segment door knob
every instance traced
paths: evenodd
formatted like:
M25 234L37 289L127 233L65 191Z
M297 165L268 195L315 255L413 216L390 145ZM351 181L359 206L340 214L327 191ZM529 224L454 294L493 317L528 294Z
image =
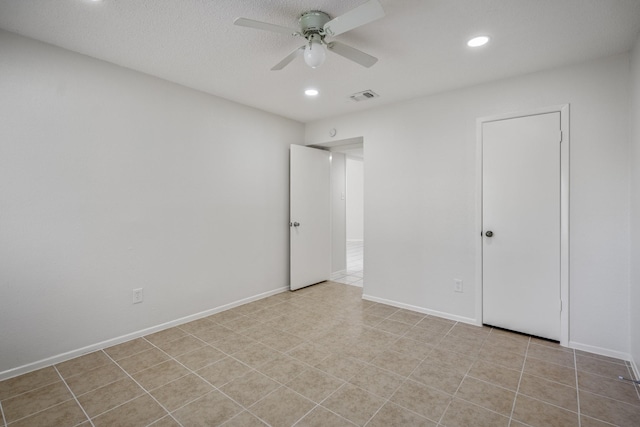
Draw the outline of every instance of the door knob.
M488 231L485 233L486 237L491 237L493 236L493 232L492 231Z
M300 223L296 222L295 223L294 221L293 226L296 227L300 226Z

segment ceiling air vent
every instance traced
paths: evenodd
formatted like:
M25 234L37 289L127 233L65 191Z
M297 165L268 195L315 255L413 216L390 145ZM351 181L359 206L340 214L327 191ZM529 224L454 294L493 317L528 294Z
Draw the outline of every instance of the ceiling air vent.
M364 101L367 100L379 97L379 95L371 90L367 90L354 94L350 96L350 99L356 102Z

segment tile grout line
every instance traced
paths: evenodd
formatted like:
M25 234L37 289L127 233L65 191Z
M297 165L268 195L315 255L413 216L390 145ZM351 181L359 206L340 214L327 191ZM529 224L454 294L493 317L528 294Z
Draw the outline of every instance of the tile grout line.
M299 419L301 419L314 409L318 404L307 398L294 390L290 389L285 385L267 376L267 377L278 384L280 385L255 402L249 406L253 406L265 399L269 396L273 394L278 390L284 387L299 395L305 399L315 404L315 406L311 408L311 410L304 414L305 415ZM250 410L250 408L243 405L240 406L249 413L265 423L265 424L270 425L267 421L256 414L255 411ZM257 372L262 375L266 376L266 375L259 371L255 369L253 369Z
M154 400L161 408L165 410L168 415L181 427L183 427L181 423L175 418L167 408L163 405L148 391L134 378L123 368L107 353L104 350L103 352L113 363L117 365L120 370L140 387L144 392L146 394ZM101 415L121 406L136 399L140 397L140 395L128 401L113 408L108 411L103 412ZM166 415L159 418L151 423L152 424L165 417ZM150 342L148 341L145 339L146 342Z
M560 367L568 369L573 369L576 375L576 383L575 390L579 391L578 382L578 373L583 372L586 374L605 379L613 380L610 376L604 375L594 372L581 370L577 369L577 363L576 356L574 353L574 366L570 367L565 365L530 356L527 357L529 358L547 363ZM599 397L604 398L625 404L634 405L634 404L616 398L608 395L602 394L600 392L589 390L584 391ZM568 387L573 387L566 384L535 373L528 372L528 375L543 379L552 383ZM593 359L621 366L620 364L613 363L594 358ZM572 412L576 412L569 409L558 406L558 407ZM544 402L550 404L556 406L548 402ZM527 396L532 398L531 396ZM639 399L640 401L640 394ZM539 399L533 398L539 400Z
M214 390L196 398L175 409L174 412L201 398L205 395L209 394L214 391L217 391L235 403L242 408L240 412L224 422L225 424L237 416L244 411L249 413L258 419L266 423L266 420L264 420L243 404L234 399L218 387L212 384L206 379L199 374L176 359L176 357L170 355L163 350L147 340L151 345L157 348L168 356L172 360L179 364L192 374L211 386ZM216 349L228 357L248 367L250 370L242 375L241 377L252 371L254 371L266 377L280 385L280 386L273 390L251 405L252 406L259 402L279 389L279 388L284 387L290 390L304 398L314 403L314 402L294 390L291 389L284 384L266 375L255 368L236 358L234 356L202 340L207 346L209 346ZM175 419L171 413L167 410L170 416ZM193 336L191 333L184 331L189 335ZM223 384L225 385L233 381L233 380ZM205 366L209 366L218 362L213 363ZM187 374L179 378L184 378ZM169 382L172 382L178 379L176 379ZM178 422L181 427L182 424ZM254 340L255 341L259 343L259 341ZM178 357L183 354L176 356ZM286 354L281 352L279 353Z
M355 426L358 425L345 417L326 407L321 405L326 401L344 387L349 384L375 396L380 397L361 388L356 385L349 382L356 374L352 375L349 379L345 380L321 369L316 367L317 366L310 365L312 369L315 369L331 377L343 382L337 389L330 393L323 399L316 403L316 407L320 407L323 409L328 411L352 424ZM309 414L307 413L297 421L294 425L297 424ZM331 353L322 360L325 360L333 355L339 355L336 353ZM306 397L294 390L285 385L288 388L301 396L306 398ZM371 366L375 366L366 362L363 363ZM296 378L302 374L302 373L295 377ZM316 408L314 407L312 410Z
M466 399L461 397L455 396L455 398L459 400L487 411L505 418L509 421L509 416L505 415L502 413L496 411L496 410L485 407L480 404ZM495 385L495 384L480 380L481 381L486 383L487 384L496 386ZM528 424L525 423L521 421L517 421L517 422L528 425ZM537 400L539 399L532 398L532 399ZM476 378L470 377L471 378L475 379ZM511 391L513 390L508 390Z
M541 399L536 397L530 396L526 394L522 393L517 393L519 394L526 397L531 400L535 400L536 401L562 410L568 412L578 415L578 412L558 405ZM517 422L522 423L524 422L522 421L516 420Z
M7 426L8 426L17 422L22 421L33 416L44 413L45 412L73 400L75 400L71 398L68 399L63 401L52 405L43 409L37 410L37 411L30 414L14 420L7 424ZM79 423L81 424L87 422L87 420L86 420Z
M339 379L344 382L344 383L335 390L328 395L317 404L317 405L330 412L345 419L352 424L357 425L356 423L343 416L338 413L327 407L322 405L322 403L326 402L330 397L337 393L342 389L349 384L366 392L369 393L369 392L353 384L349 383L349 380L342 380L340 377ZM363 426L367 424L371 420L369 419ZM332 376L334 375L324 372L327 374ZM338 377L333 376L337 379ZM352 376L350 379L354 377ZM381 407L385 405L383 404ZM373 395L376 396L378 395Z
M30 389L14 395L9 396L4 399L5 401L11 399L39 390L48 386L50 386L58 382L57 380L48 383L42 384L36 387L37 388ZM7 381L16 378L20 377L22 375L18 375L20 376L9 378L3 381ZM54 366L55 365L51 365L43 368L41 369L53 368ZM26 373L25 375L29 374L30 373Z
M314 410L314 409L319 408L323 409L335 415L344 420L350 424L354 426L357 426L357 424L348 419L341 415L328 408L323 406L319 403L317 403L316 406L302 417L295 422L291 427L293 427L299 424L308 414ZM334 393L332 393L324 399L322 400L323 402ZM338 388L339 390L342 386Z
M119 369L121 370L140 387L143 392L140 396L137 396L122 403L108 410L96 415L96 417L119 407L134 400L142 395L147 394L155 400L158 401L143 387L127 372L121 367L119 363L112 358L105 350L107 348L102 348L95 351L100 352L106 355L108 359L118 366ZM69 387L66 381L62 376L55 365L49 366L54 369L72 395L74 399L78 404L87 418L87 420L91 423L92 427L94 425L91 419L86 412L83 407L79 402L75 394ZM38 390L47 386L55 383L56 381L49 383L40 386L33 390L26 391L17 395L12 397L23 395L35 390ZM42 412L65 402L61 402L57 404L36 412L20 419L14 421L18 421ZM168 355L167 356L171 359L175 360L175 358L156 346L155 344L151 343L143 336L138 338L143 338L147 342L148 342L155 348ZM107 386L116 382L120 380L116 379L97 388L81 394L81 396L89 393L97 389L102 387ZM188 335L192 336L202 342L206 345L210 346L210 344L200 339L189 332L183 330L185 336ZM141 350L125 357L124 359L135 356L148 350ZM2 411L2 406L0 403L0 412L4 421L4 426L8 425L5 419L3 409ZM166 410L168 415L171 413L162 405L158 402L162 408ZM152 366L155 366L167 361L164 361ZM176 328L178 328L182 325L177 325ZM158 421L159 420L155 420L152 424ZM215 324L222 325L216 322L215 322ZM184 367L190 371L191 369ZM177 363L181 363L179 362L176 360ZM213 387L217 389L214 385ZM177 423L182 425L179 422ZM227 354L223 352L225 355ZM181 378L185 376L179 377ZM132 341L134 340L129 340ZM175 340L170 340L173 341ZM72 360L74 359L69 359ZM96 369L98 368L93 368ZM144 368L147 369L149 368Z
M348 382L325 372L326 374L345 382L331 393L319 402L315 402L311 399L307 398L301 394L285 385L285 387L289 389L315 404L315 406L296 421L292 426L292 427L296 425L301 421L314 410L319 407L347 421L347 422L355 426L358 425L345 417L322 405L322 403L326 401L330 397L345 386ZM316 369L318 368L312 367Z
M248 412L261 420L262 419L251 412L250 410L241 403L237 401L227 394L222 390L211 383L195 371L186 366L175 357L169 354L161 348L157 347L156 345L145 339L149 343L168 356L172 360L180 365L188 371L190 372L163 385L163 386L179 379L186 377L189 373L194 375L212 387L214 389L194 399L175 409L173 412L183 408L206 395L210 394L214 391L217 391L236 404L241 408L240 412L232 417L233 418L243 412L243 410ZM258 372L256 369L236 358L232 355L216 347L217 350L236 361L248 367L250 370L241 376L243 376L252 371ZM170 416L182 427L184 426L174 417L172 413L165 408ZM190 333L183 330L187 335L194 336ZM222 385L227 385L230 381ZM206 346L210 344L205 342ZM183 354L176 356L178 357ZM145 388L140 385L140 387ZM228 419L225 423L229 421Z
M67 389L71 394L76 403L80 408L89 422L91 426L95 427L94 423L93 422L87 413L84 408L80 403L77 398L76 395L71 389L64 378L60 373L57 367L54 365L53 367L56 372L64 384Z
M525 367L530 343L531 343L531 338L530 336L527 342L527 349L526 347L523 363L521 367L520 374L520 376L516 390L510 416L509 417L509 422L508 426L510 427L512 422L513 422L513 416L519 392L520 386L524 372Z
M346 380L323 370L314 365L309 364L310 369L314 369L323 373L344 383L324 398L319 402L316 402L310 399L288 386L287 384L281 383L284 387L306 399L316 404L317 405L297 421L296 424L305 417L318 406L346 420L351 423L351 421L329 409L323 406L322 403L324 402L346 385L349 384L361 389L370 394L370 392L361 388L356 385L349 382L356 374L353 375ZM344 357L356 360L361 363L370 366L375 366L368 362L353 358L345 355ZM333 355L339 356L339 353L330 353L317 364L321 363ZM302 372L295 376L292 380L302 375L305 372ZM372 395L379 397L378 395L371 393ZM292 356L286 354L290 357L294 357Z
M56 403L34 412L12 421L10 423L5 420L6 426L25 419L30 417L44 412L60 405L67 402L74 400L70 398L57 403ZM34 391L40 390L48 386L61 382L69 389L64 380L60 381L55 381L28 391L21 393L4 400L9 400L17 397L25 395ZM75 395L69 390L73 396ZM54 365L49 366L54 368ZM2 409L1 404L0 409ZM4 412L3 417L4 419Z
M441 415L437 423L439 425L441 425L444 417L456 396L459 389L467 375L473 365L473 362L464 374L462 379L456 388L456 390L451 394L451 398L447 404L445 409ZM448 336L454 328L459 322L456 322L447 332L441 339L439 342L440 343ZM483 341L482 347L485 345ZM454 337L456 335L450 335Z
M2 419L3 425L5 427L7 426L6 418L5 417L3 407L1 401L0 402L0 415Z
M348 383L348 380L344 380L330 373L324 371L314 366L309 364L310 369L315 369L323 373L344 383L331 393L319 402L316 402L288 386L288 385L270 377L269 378L279 384L280 386L251 405L252 406L261 401L282 387L287 389L316 405L312 408L295 422L294 425L300 421L316 408L320 407L346 420L351 423L348 419L321 405L321 403L325 401ZM264 421L266 424L266 420L264 420L246 408L246 410L259 419ZM306 371L304 371L292 378L292 380L302 375ZM268 377L268 375L266 375L254 368L251 368L259 373ZM263 364L264 366L270 362L267 362ZM327 358L331 356L330 353Z
M296 425L303 419L308 415L314 410L320 406L318 403L312 401L315 405L307 412L297 420L293 423L291 427L293 427Z
M401 382L399 386L397 386L393 392L386 398L384 402L372 415L365 423L364 425L365 427L371 422L384 406L386 406L389 402L393 403L395 402L391 402L391 397L393 397L398 390L405 382L408 377ZM372 393L375 396L382 397Z
M433 421L429 418L417 413L416 412L397 403L391 401L391 399L403 385L407 383L411 376L418 368L429 356L435 349L433 345L431 349L420 361L403 380L400 384L381 406L372 416L365 424L365 426L372 421L379 412L386 404L390 402L423 418ZM449 333L458 322L454 322L451 326L445 335L437 341L436 345L442 341ZM440 421L451 403L451 399L448 404L440 418ZM407 331L399 337L399 339L405 337ZM441 392L441 390L431 387L425 384L428 387ZM392 371L383 368L379 368L391 373ZM426 315L425 317L418 322L418 323L428 317ZM423 384L418 381L414 381L420 384ZM437 421L436 424L440 424ZM398 375L397 373L393 372L395 374ZM414 327L418 324L417 324L412 327ZM407 337L405 338L412 339ZM420 342L420 341L414 340Z
M142 387L138 382L131 378L141 389L142 393L115 406L100 413L95 415L93 418L96 418L112 410L120 407L144 395L144 394L148 394L147 390ZM83 393L77 397L81 397L93 392L101 388L106 387L113 384L126 378L127 377L123 377L110 382L104 384L96 388ZM142 370L144 370L153 367L166 362L165 360ZM117 361L113 360L113 361L120 369L124 371L124 369L119 365ZM130 355L134 356L145 351L143 351ZM103 349L97 351L106 353ZM123 360L131 356L126 357L119 360ZM125 374L129 374L126 371ZM181 378L185 376L179 377Z
M479 407L492 412L498 413L490 409L484 407L473 402L468 402L467 400L460 398L456 396L465 379L469 376L469 373L477 360L479 360L477 356L476 356L471 364L464 374L462 379L456 388L456 389L452 395L452 398L445 409L438 422L438 425L441 425L445 415L454 399L456 398L472 404ZM488 337L493 329L493 327L483 340L478 353L483 349L486 344ZM451 333L455 326L460 322L456 322L453 327L449 330L443 339ZM461 354L466 357L466 354L454 352L458 354ZM456 337L455 333L453 336L451 337Z
M220 423L219 427L223 427L229 423L233 420L240 416L243 412L244 411L241 411L239 412L229 419L225 421L221 424Z
M621 427L618 425L614 424L607 421L605 421L586 415L584 415L584 417L589 419L594 420L606 426L615 427Z
M540 379L547 381L556 385L559 385L567 387L572 387L572 386L549 378L537 373L527 372L527 375ZM572 369L571 368L564 366L560 365L556 365L559 366L564 367L568 369ZM535 360L539 360L541 359L537 359Z
M577 403L578 423L578 427L581 427L581 413L580 396L580 392L578 376L578 371L577 356L575 350L573 351L574 365L575 378L576 392Z
M505 390L514 392L516 395L516 391L480 378L477 378L469 374L470 367L463 379L467 377L472 378L477 381L500 388ZM461 400L483 409L508 418L507 416L493 410L485 407L477 403L455 396L462 382L460 384L454 393L454 397ZM533 400L550 405L551 406L577 414L578 412L554 404L540 399L536 397L522 394ZM563 386L570 387L565 384L553 381L548 379L549 378L539 376L534 374L529 374L529 375L549 381ZM595 395L613 400L622 403L628 403L623 401L606 396L601 395L596 393L590 392ZM441 391L440 390L422 382L418 381L411 379L425 386ZM512 368L508 368L503 365L497 365L505 369L516 370ZM467 356L463 353L452 351L452 352L465 356ZM524 372L524 366L520 370L522 376ZM379 368L392 373L394 371L390 371L383 368ZM529 356L525 353L525 361ZM567 368L569 368L563 365L553 364ZM410 409L400 406L404 409L406 409L412 412ZM429 356L424 356L426 357L422 360L426 360ZM483 359L477 359L473 362L480 360L485 360ZM483 346L485 345L483 342ZM521 421L517 421L521 423Z
M389 398L387 398L385 402L367 422L367 424L374 418L383 406L390 402L423 418L430 420L431 419L399 404L395 402L391 402L391 399L400 388L409 380L416 382L429 388L443 393L443 391L418 381L414 380L410 377L415 371L429 356L444 339L453 329L459 322L452 323L446 333L440 338L436 340L433 344L407 337L406 334L414 327L418 327L417 324L421 322L421 321L430 317L429 315L425 315L424 317L404 333L397 339L406 338L421 343L429 345L431 348L427 354L420 359L420 363L406 376L402 382L394 391ZM440 418L441 420L452 401L447 404L447 407ZM399 374L396 373L387 369L378 367L379 368L397 375ZM399 310L385 318L388 319ZM422 328L427 329L431 330L431 328ZM436 424L440 424L437 421Z
M636 404L621 400L611 396L603 394L597 391L588 390L584 390L585 392L604 399L611 400L615 402L633 406L640 406L640 403ZM595 373L587 371L576 370L576 377L578 374L578 372L582 372L599 377L615 381L617 381L608 376L600 375ZM597 419L592 416L587 417ZM537 376L535 377L541 378L545 378ZM576 387L577 392L579 387ZM600 421L606 422L605 421L598 419ZM554 381L548 380L552 382ZM563 383L556 383L559 384ZM640 401L640 395L639 398Z

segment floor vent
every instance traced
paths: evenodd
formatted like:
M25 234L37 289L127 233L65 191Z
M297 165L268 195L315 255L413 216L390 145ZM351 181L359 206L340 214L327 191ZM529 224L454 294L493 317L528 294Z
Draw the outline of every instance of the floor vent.
M367 100L379 97L379 95L371 90L367 90L354 94L350 96L350 99L356 102L364 101Z

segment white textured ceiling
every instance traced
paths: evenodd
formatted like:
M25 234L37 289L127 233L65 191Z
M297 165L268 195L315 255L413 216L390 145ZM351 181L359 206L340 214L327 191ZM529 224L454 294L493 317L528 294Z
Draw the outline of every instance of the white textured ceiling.
M86 0L0 0L0 28L162 78L215 95L304 122L355 111L460 87L555 67L597 57L623 52L631 48L640 29L640 0L380 0L387 14L384 18L335 38L377 57L380 61L368 70L330 52L323 67L312 70L299 58L280 72L269 69L302 43L301 39L232 25L236 17L244 17L297 28L297 18L304 10L319 9L335 17L362 4L364 0L108 0L96 3ZM492 36L491 44L474 51L465 46L466 40L477 33ZM367 89L377 92L380 98L358 103L349 100L348 95ZM305 98L302 90L311 86L319 88L321 95L314 99Z

